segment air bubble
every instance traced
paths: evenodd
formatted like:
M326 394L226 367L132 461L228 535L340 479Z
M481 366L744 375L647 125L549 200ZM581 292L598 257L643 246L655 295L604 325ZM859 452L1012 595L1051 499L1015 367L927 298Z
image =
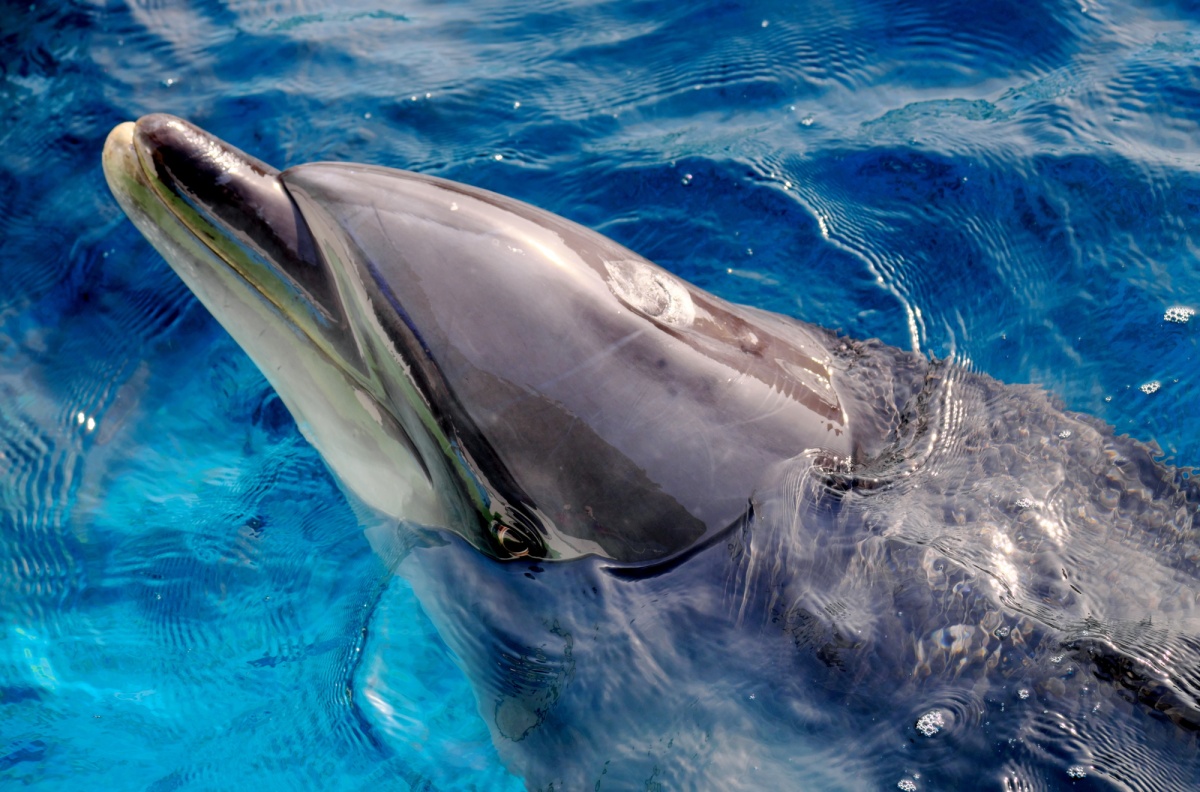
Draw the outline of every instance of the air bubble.
M1068 776L1074 779L1081 779L1086 777L1086 773L1084 767L1077 765L1075 765L1070 767L1067 771Z
M1166 310L1163 319L1168 322L1183 324L1188 322L1195 314L1195 309L1184 306L1172 306Z
M1153 380L1140 386L1140 390L1147 395L1153 394L1159 390L1161 386L1161 381Z
M915 792L917 788L916 784L911 779L902 779L897 785L899 789L905 792Z
M926 737L931 737L935 735L945 727L945 720L943 714L937 710L932 710L919 718L916 723L915 727L919 733Z

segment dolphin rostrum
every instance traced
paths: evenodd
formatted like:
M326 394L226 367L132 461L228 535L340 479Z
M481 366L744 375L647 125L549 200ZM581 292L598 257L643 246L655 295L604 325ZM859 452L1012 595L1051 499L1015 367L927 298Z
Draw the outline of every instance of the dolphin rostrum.
M176 117L151 115L114 128L103 151L105 175L122 208L262 371L344 487L369 508L431 538L400 563L474 683L481 711L506 762L535 789L628 788L962 788L969 778L999 788L1057 788L1082 777L1141 788L1188 788L1200 772L1199 488L1188 472L1159 463L1155 449L1062 407L1036 387L1008 386L952 365L722 301L591 230L508 197L434 177L367 165L316 163L279 171ZM852 734L857 753L838 748Z

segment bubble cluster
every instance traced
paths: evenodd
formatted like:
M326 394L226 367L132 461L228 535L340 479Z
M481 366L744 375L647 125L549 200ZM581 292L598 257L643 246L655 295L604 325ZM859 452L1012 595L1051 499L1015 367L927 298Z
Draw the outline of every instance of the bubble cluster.
M1187 323L1195 314L1195 309L1184 306L1173 306L1167 309L1163 317L1165 321L1180 324Z
M1068 776L1073 779L1081 779L1086 777L1086 773L1083 767L1078 765L1075 765L1070 767L1067 771Z
M915 792L917 788L916 784L911 779L903 779L897 783L897 787L902 790L905 792Z
M1153 380L1140 386L1140 390L1147 395L1157 392L1161 386L1161 382L1157 380Z
M919 733L926 737L931 737L937 734L945 725L945 721L942 713L937 710L933 710L919 717L916 723L915 727Z

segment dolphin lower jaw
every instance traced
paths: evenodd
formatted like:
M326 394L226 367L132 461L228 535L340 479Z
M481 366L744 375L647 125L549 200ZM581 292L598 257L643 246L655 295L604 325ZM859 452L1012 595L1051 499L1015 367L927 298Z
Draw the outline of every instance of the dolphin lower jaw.
M353 365L347 365L329 345L315 341L311 311L295 299L278 299L285 289L271 283L280 280L234 240L189 207L147 169L135 143L135 124L128 122L115 127L105 143L103 162L107 182L124 211L209 311L257 365L295 419L305 438L316 447L346 489L365 505L388 516L431 527L447 525L446 510L402 423L379 403L378 384L365 380ZM247 270L259 280L250 281Z

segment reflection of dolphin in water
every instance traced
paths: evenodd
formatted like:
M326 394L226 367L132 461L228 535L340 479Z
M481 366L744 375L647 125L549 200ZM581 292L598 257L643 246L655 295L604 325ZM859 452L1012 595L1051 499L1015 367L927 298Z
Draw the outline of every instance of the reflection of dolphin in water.
M401 564L470 676L502 757L535 788L555 789L1048 788L1100 781L1131 788L1190 788L1200 775L1199 487L1179 471L1156 462L1153 449L1091 418L1062 411L1047 394L719 300L597 234L514 200L439 179L368 166L317 163L279 172L176 118L151 116L114 129L104 150L105 173L125 211L260 367L344 485L374 509L419 527L421 540Z

